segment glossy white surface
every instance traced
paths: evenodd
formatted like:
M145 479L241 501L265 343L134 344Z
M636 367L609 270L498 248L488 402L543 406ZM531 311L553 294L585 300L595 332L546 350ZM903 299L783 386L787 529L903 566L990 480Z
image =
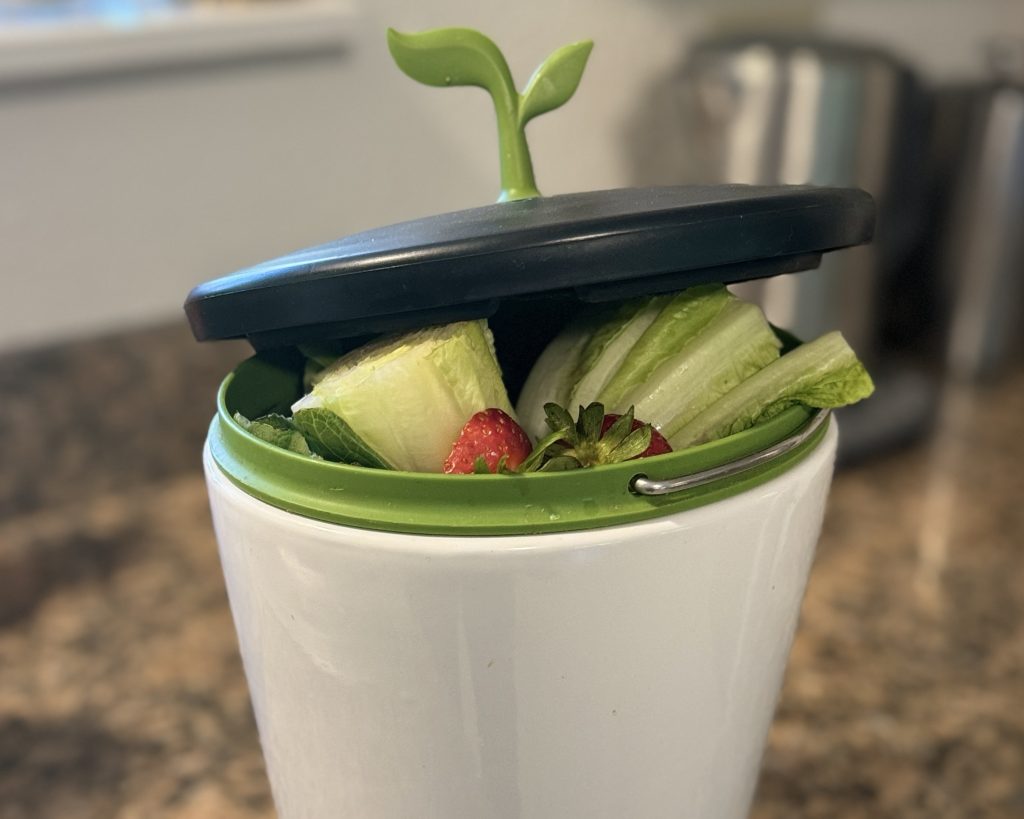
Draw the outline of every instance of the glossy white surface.
M735 498L658 520L601 530L537 536L466 538L396 535L325 524L277 510L244 494L226 479L206 453L207 478L224 571L275 800L281 819L601 819L690 817L738 819L747 813L822 519L836 441L834 422L821 446L788 473Z

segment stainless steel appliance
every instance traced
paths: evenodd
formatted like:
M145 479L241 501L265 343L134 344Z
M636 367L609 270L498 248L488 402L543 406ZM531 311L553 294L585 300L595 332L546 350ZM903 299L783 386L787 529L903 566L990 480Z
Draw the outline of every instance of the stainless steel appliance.
M647 111L659 121L639 125L648 134L634 152L638 183L715 183L844 185L863 188L875 197L880 215L874 244L827 257L819 272L781 277L743 285L743 295L761 302L770 319L808 338L839 327L854 347L870 359L879 351L880 308L895 271L906 255L920 226L920 178L925 100L910 69L880 50L833 42L748 36L702 41L691 50L680 71L659 90Z
M894 352L885 331L895 325L897 339L912 339L935 318L931 284L906 276L907 262L922 234L929 99L909 67L879 49L830 41L749 35L700 41L690 51L680 69L651 91L629 135L637 184L719 183L841 185L859 187L874 195L879 211L874 243L829 255L816 271L747 282L735 288L743 296L760 303L771 321L807 339L838 328L871 366L878 388L874 399L842 413L844 435L839 455L849 460L916 436L927 429L936 387L919 365Z
M938 220L933 245L937 253L934 265L943 283L946 300L946 345L948 370L953 377L970 379L997 374L1021 348L1021 318L1024 313L1024 44L1001 43L992 48L989 55L990 79L983 83L942 91L937 102L938 119L950 136L933 154L937 174L941 165L947 175L943 219Z

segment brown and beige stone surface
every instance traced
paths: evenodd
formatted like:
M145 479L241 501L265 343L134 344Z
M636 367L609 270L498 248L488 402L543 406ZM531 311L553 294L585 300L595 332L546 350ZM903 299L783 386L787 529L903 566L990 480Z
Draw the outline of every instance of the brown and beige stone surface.
M243 353L239 346L197 350L181 328L166 328L0 360L0 713L0 819L255 819L274 816L216 554L197 457L217 379ZM925 444L842 472L837 478L752 816L756 819L1024 817L1024 372L1019 371L997 385L946 394L937 433Z

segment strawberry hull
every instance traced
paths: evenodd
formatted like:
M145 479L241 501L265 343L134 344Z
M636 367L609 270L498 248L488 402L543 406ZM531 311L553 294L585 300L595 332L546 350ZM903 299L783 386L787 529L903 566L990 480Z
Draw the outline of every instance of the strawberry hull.
M667 440L656 430L652 428L651 442L648 448L637 457L643 458L666 454L673 451ZM621 416L614 413L608 413L605 417L602 423L602 434L607 432L612 426ZM645 423L638 419L634 419L630 429L634 430L642 427Z

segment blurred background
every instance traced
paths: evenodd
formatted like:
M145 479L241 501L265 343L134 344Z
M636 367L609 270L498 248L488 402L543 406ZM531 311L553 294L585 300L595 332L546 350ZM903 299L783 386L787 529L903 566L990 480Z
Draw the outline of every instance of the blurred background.
M492 116L474 89L427 92L396 71L382 42L386 25L413 30L456 22L495 32L521 82L556 45L587 36L598 42L580 95L556 118L537 120L530 133L541 190L554 193L635 185L717 181L859 184L892 205L880 225L879 264L890 267L921 250L922 199L938 207L936 188L957 170L951 156L968 135L941 131L952 89L979 96L994 83L1021 81L1024 19L1019 3L888 0L759 3L664 0L483 4L446 0L427 3L300 0L183 3L160 0L7 0L0 8L0 105L3 266L8 292L0 319L0 349L10 349L177 317L184 293L197 282L284 252L372 226L492 201L497 186ZM954 115L955 125L984 127L988 115L1012 142L1013 99L1005 99L986 110ZM871 301L886 282L857 283L858 301ZM929 150L947 151L939 172L923 173ZM861 324L869 321L867 305L856 304Z
M843 416L842 460L754 816L1024 816L1024 346L1024 6L1017 0L559 0L484 3L467 0L276 0L213 2L158 0L0 0L0 645L0 817L244 817L273 815L205 510L199 455L218 380L248 352L243 343L195 345L185 327L180 305L193 285L277 255L373 226L494 201L498 192L493 115L478 89L427 90L403 77L387 55L383 32L464 24L494 36L520 84L553 48L587 36L597 43L580 90L565 110L530 124L538 186L547 194L638 185L730 182L856 185L876 196L880 220L873 245L832 255L821 270L744 286L776 322L807 336L840 327L877 377L877 396Z

